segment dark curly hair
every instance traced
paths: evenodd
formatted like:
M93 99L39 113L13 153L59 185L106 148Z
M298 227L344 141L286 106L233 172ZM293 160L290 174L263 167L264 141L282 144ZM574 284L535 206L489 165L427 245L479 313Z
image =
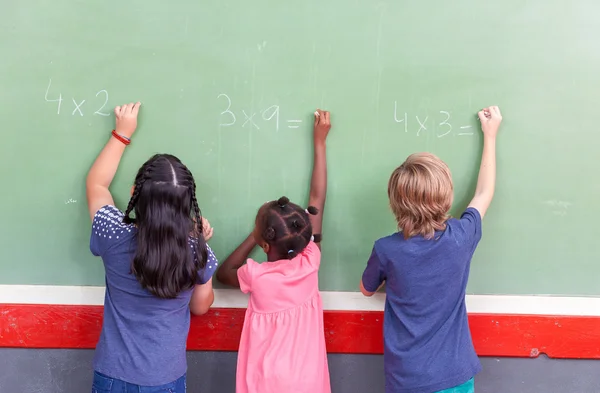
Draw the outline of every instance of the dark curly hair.
M260 209L256 221L256 225L258 232L264 241L268 243L277 259L292 259L304 250L313 237L311 222L308 215L318 215L318 209L312 206L305 209L289 201L287 197L283 196L276 201L269 202Z

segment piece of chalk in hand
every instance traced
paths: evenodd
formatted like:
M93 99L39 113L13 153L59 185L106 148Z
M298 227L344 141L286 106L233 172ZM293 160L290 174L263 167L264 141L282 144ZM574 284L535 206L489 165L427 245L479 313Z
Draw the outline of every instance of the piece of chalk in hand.
M315 116L319 117L317 116L319 116L319 112L317 111L314 112Z

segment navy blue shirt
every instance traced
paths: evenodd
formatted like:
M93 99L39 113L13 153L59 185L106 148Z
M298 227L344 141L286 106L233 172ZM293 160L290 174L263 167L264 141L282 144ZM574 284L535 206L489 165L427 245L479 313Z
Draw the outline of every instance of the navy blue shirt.
M384 360L386 393L431 393L461 385L472 378L482 369L473 346L468 323L465 301L465 295L472 256L481 237L481 216L475 208L468 208L460 219L449 219L445 230L436 232L434 239L428 240L419 235L405 240L401 232L377 240L362 278L366 291L375 292L384 280L386 284L386 298L384 318Z
M186 344L190 323L190 313L189 306L192 290L183 291L176 299L161 299L144 290L131 272L131 265L136 249L135 226L123 224L124 214L114 206L104 206L94 216L90 245L93 254L102 257L106 273L106 291L104 305L104 317L101 335L97 345L94 360L94 370L110 377L138 385L149 386L163 385L176 380L184 375L187 369L186 356ZM217 260L208 245L208 259L206 267L199 272L197 284L203 284L209 281L217 267Z

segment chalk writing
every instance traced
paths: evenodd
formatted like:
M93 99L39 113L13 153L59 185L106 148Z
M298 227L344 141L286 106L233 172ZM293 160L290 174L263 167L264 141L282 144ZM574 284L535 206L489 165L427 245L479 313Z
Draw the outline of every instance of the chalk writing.
M274 123L275 130L279 132L280 126L281 109L279 105L272 105L263 110L251 111L244 109L241 110L237 113L243 116L242 128L261 130L260 120ZM231 126L237 123L237 119L236 115L232 109L232 100L227 94L222 93L217 96L217 99L225 98L226 102L226 109L220 112L222 119L220 123L221 126ZM300 128L302 120L298 119L291 119L285 121L287 124L287 128L292 129Z
M427 129L425 125L426 124L429 117L430 116L426 116L424 121L422 123L420 120L418 116L415 116L416 119L418 124L419 124L419 128L417 132L417 136L419 136L422 130L424 130L426 131Z
M447 126L447 130L446 132L436 136L439 138L443 137L447 135L452 131L452 127L450 123L448 123L448 121L450 118L451 117L449 112L445 111L440 111L440 114L442 114L446 115L446 118L440 123L439 124L440 127Z
M435 128L435 136L438 138L443 138L451 134L461 136L475 135L472 129L472 125L459 126L459 132L453 133L454 128L450 121L451 119L451 112L443 110L439 111L435 118L440 120L434 121L427 113L425 116L421 115L415 115L414 118L414 122L415 126L409 126L409 119L412 120L413 116L409 116L407 112L399 112L396 100L394 103L394 122L402 125L405 133L408 133L412 129L416 131L416 136L420 136L427 133L429 128L437 124Z
M80 116L83 116L83 111L82 113L81 107L85 102L85 100L82 100L79 104L75 101L74 97L72 100L74 105L75 105L75 109L73 110L72 115L75 115L75 112L79 112Z
M52 79L49 79L49 83L48 83L44 98L46 102L57 102L57 115L60 115L62 107L63 99L62 92L58 91L58 98L50 98L51 94L52 83ZM73 104L73 110L71 111L71 115L74 116L78 115L83 118L84 114L84 105L88 99L83 99L79 98L71 97L71 100ZM93 113L94 115L107 116L111 115L102 111L107 104L109 99L109 93L105 90L99 90L95 95L96 99L97 98L102 95L104 96L104 101L100 107Z
M567 212L569 208L573 205L572 203L568 201L556 200L552 199L554 200L547 200L542 203L547 206L551 210L554 215L561 216L563 217L567 215Z
M269 121L275 117L276 127L276 131L279 131L279 106L277 105L273 105L262 112L262 118L267 121ZM270 115L268 115L269 111L271 111Z
M226 109L222 112L221 111L221 115L225 115L226 114L230 116L231 121L228 123L220 123L220 126L230 126L236 123L236 117L234 113L230 110L231 106L231 99L225 94L220 94L216 97L218 98L223 97L227 100L228 104Z
M255 129L260 129L258 125L254 123L253 119L256 113L255 112L250 115L250 117L243 109L242 112L245 117L245 120L242 126L244 128L249 121L250 123L251 128L253 126L257 128Z
M471 131L464 131L462 132L461 132L457 135L473 135L473 132ZM471 129L473 127L469 125L470 126L461 126L460 129L463 130Z
M100 90L100 91L96 93L96 97L101 94L104 94L105 98L105 100L101 108L99 109L95 112L93 113L95 114L103 116L108 116L111 114L107 113L101 112L104 108L108 102L108 92L105 90Z
M60 114L60 112L62 101L62 96L60 93L58 99L49 99L48 96L52 83L52 79L50 79L46 90L45 97L46 102L58 102L57 110L57 114Z
M295 128L299 128L299 123L303 122L301 121L303 120L288 120L287 123L291 123L292 124L288 125L288 128L295 129Z

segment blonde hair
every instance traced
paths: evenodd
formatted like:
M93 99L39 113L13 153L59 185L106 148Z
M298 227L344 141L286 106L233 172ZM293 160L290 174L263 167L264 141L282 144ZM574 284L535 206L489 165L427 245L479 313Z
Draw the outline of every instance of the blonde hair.
M426 239L433 238L436 230L444 230L449 217L449 213L453 200L453 186L451 174L447 165L435 155L428 153L416 153L409 156L404 163L393 172L388 183L388 195L391 209L395 216L400 231L402 231L405 239L421 234Z

